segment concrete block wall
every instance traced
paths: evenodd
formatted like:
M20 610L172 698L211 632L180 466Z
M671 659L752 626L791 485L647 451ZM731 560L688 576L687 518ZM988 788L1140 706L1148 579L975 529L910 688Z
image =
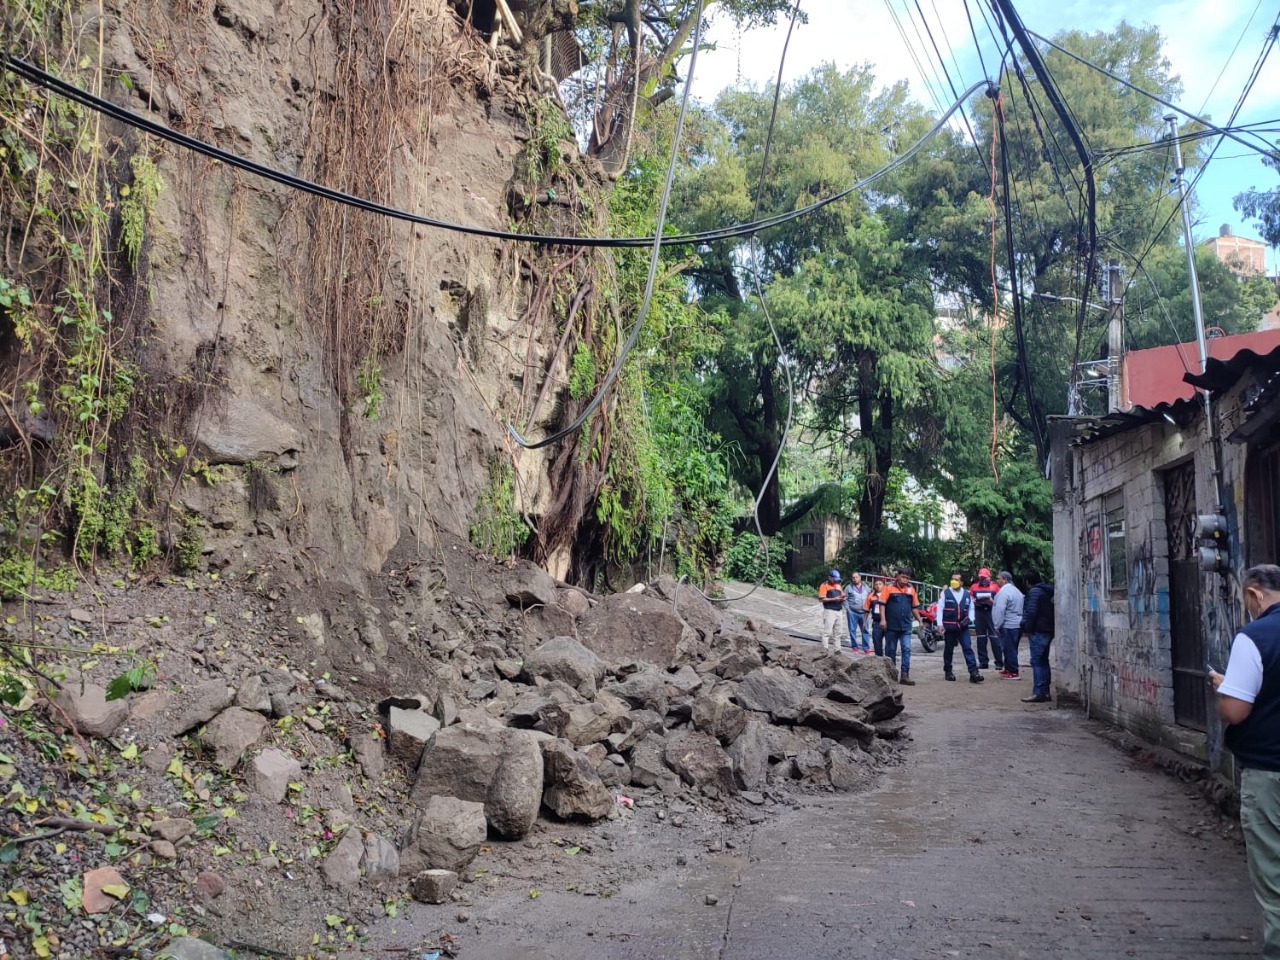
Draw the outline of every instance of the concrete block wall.
M1055 496L1055 554L1074 562L1075 570L1058 570L1059 583L1074 579L1073 587L1063 591L1058 613L1057 681L1060 691L1078 696L1092 712L1153 739L1163 739L1160 728L1174 726L1173 683L1170 625L1169 563L1163 470L1196 459L1199 501L1200 469L1201 445L1194 429L1180 430L1161 421L1075 448L1065 456L1075 464L1061 497ZM1105 501L1116 492L1123 496L1125 529L1125 584L1116 592L1110 582Z

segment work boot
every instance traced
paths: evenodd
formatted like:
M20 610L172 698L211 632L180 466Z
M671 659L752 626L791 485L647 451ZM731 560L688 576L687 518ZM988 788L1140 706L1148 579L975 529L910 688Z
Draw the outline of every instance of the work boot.
M956 679L955 674L950 670L946 670L944 676L946 681L955 681Z
M911 679L909 673L903 673L900 678L899 683L905 686L915 685L915 681Z
M980 672L976 670L971 673L969 679L971 683L982 683L985 679Z

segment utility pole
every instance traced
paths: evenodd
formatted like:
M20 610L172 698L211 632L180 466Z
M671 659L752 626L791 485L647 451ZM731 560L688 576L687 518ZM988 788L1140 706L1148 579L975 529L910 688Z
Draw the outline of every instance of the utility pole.
M1123 370L1124 354L1123 327L1124 323L1121 270L1118 261L1110 261L1107 266L1108 344L1107 389L1107 413L1121 412L1125 407L1123 392Z
M1205 371L1208 357L1205 330L1195 257L1189 201L1189 188L1184 177L1184 168L1176 124L1176 114L1169 113L1164 118L1168 125L1168 137L1173 145L1175 164L1170 180L1178 187L1184 234L1184 245L1186 250L1195 325L1202 375ZM1204 392L1207 416L1210 412L1208 391Z
M1222 451L1221 440L1209 390L1203 389L1202 394L1207 436L1210 443L1212 459L1212 488L1214 500L1213 513L1198 515L1197 520L1197 535L1201 542L1211 542L1211 546L1200 548L1201 567L1205 571L1224 575L1229 559L1217 547L1224 542L1227 527L1222 492ZM1171 113L1163 117L1168 124L1168 137L1173 145L1175 165L1170 180L1178 186L1184 233L1184 244L1186 248L1201 375L1207 371L1208 352L1196 265L1189 205L1189 188L1186 183L1175 115ZM1225 600L1225 578L1219 583Z

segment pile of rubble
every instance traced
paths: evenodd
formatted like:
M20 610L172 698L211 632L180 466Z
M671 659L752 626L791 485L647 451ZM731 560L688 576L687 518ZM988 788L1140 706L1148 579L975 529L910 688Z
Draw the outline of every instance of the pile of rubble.
M817 645L723 615L696 590L667 579L629 593L599 598L562 587L530 564L498 581L509 620L493 619L461 640L439 615L430 624L403 601L397 610L421 656L421 670L406 669L373 700L355 662L319 677L298 668L235 654L229 638L201 646L199 679L180 686L158 682L155 688L107 701L101 675L72 671L52 700L49 716L80 735L104 740L150 780L134 779L131 801L116 803L109 819L133 845L132 867L175 868L215 916L223 885L237 888L241 903L252 903L267 871L289 869L290 879L310 860L322 885L353 896L362 888L409 889L418 900L443 903L485 845L528 837L540 818L585 824L630 814L626 808L692 801L729 815L773 803L782 789L851 791L869 787L903 731L902 696L888 660L827 654ZM212 875L202 845L241 854L247 865L242 875ZM453 615L465 616L471 600L453 597ZM109 873L102 882L116 890L128 877ZM329 616L327 630L336 631L341 617Z

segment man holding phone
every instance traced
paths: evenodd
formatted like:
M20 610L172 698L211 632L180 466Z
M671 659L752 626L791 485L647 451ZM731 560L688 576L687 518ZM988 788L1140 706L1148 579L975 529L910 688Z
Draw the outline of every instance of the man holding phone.
M1217 713L1228 725L1224 740L1242 768L1240 797L1241 823L1245 838L1250 877L1256 897L1264 911L1264 959L1280 960L1280 566L1266 563L1246 570L1242 582L1244 608L1250 619L1234 637L1225 675L1208 667L1208 677L1217 693Z

